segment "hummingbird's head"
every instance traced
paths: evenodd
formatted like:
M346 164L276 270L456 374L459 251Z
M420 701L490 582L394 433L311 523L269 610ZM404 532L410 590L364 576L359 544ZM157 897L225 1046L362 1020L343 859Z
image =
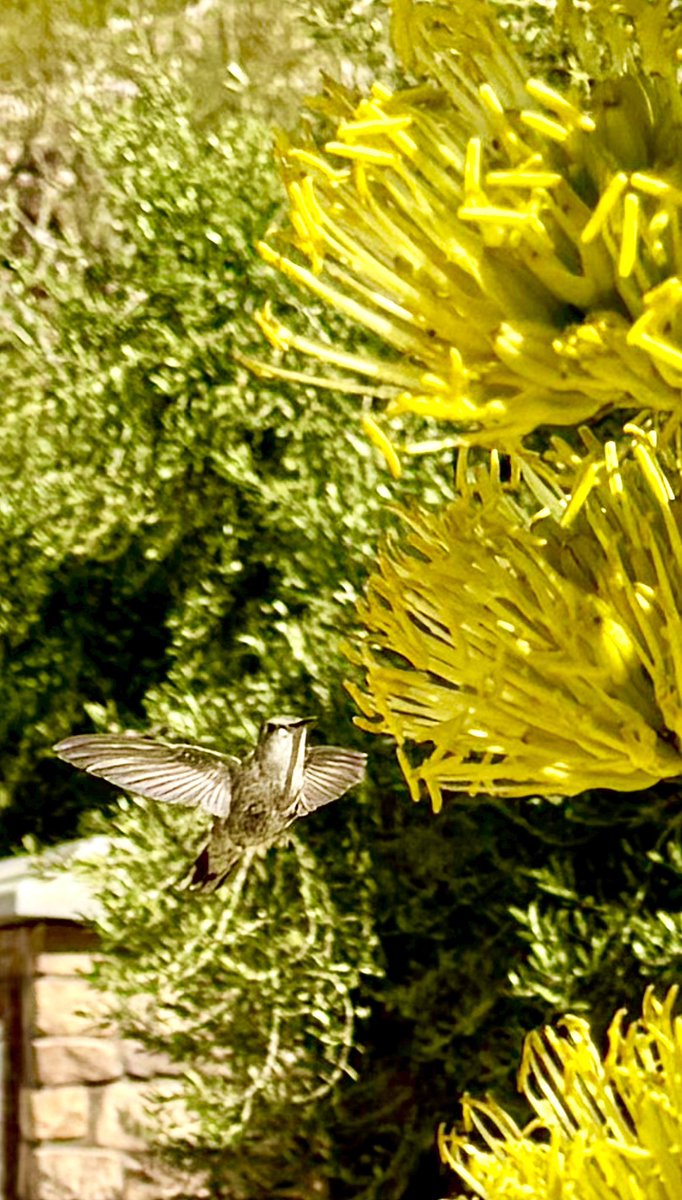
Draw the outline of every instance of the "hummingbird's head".
M256 751L257 759L264 765L285 768L295 760L302 760L306 739L307 727L314 723L314 718L274 717L264 721L261 726Z
M315 722L316 718L280 717L274 717L264 721L261 726L260 732L259 741L272 734L293 734L295 730L311 725Z

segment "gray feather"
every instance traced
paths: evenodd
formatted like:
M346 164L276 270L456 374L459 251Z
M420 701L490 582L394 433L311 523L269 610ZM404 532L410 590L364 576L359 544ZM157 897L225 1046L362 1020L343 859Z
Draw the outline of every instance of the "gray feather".
M204 748L180 743L165 743L137 735L78 735L64 739L53 747L56 755L82 770L102 778L119 787L148 798L166 803L199 807L216 817L224 818L229 814L232 792L232 772L239 760Z
M352 787L364 779L367 757L365 753L339 747L321 746L307 748L304 766L303 787L296 810L297 815L305 815L336 800Z

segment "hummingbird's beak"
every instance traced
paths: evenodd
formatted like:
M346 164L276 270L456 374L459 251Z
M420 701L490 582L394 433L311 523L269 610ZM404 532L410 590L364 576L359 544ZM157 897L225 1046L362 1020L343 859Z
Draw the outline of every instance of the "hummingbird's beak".
M297 722L292 722L291 728L298 728L312 725L316 723L317 718L312 717L308 718L303 718L296 721Z

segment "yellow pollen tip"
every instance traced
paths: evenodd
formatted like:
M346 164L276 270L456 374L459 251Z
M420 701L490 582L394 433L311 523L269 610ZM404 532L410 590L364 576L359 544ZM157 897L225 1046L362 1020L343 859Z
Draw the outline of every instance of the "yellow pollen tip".
M554 141L561 143L567 139L570 131L565 125L542 114L531 110L523 110L520 114L521 121L528 127L540 133Z
M483 105L488 111L494 115L500 116L504 114L504 108L497 95L491 85L485 83L480 86L479 91L479 96Z
M633 192L628 192L623 203L623 220L620 251L618 265L619 275L624 278L630 275L634 267L636 261L640 206L639 197Z
M482 148L481 138L469 138L466 153L464 171L464 190L466 195L476 196L480 193L481 185L481 170Z

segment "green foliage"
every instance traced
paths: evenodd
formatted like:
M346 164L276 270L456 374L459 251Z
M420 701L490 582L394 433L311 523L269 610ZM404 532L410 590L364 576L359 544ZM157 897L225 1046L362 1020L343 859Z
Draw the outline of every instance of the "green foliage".
M619 834L616 828L584 837L578 853L553 855L548 864L529 873L538 893L526 908L512 907L528 951L510 974L515 995L542 1001L550 1013L585 1013L601 1034L607 1029L615 1003L635 1008L639 997L650 982L664 988L677 981L682 950L682 855L677 827L662 834L659 826L648 825Z
M327 46L337 56L341 53L349 56L356 70L366 73L369 78L380 75L385 79L388 71L396 67L388 36L389 7L381 0L321 0L321 2L298 4L301 22L320 45Z
M115 1013L123 1033L167 1057L184 1073L162 1088L162 1099L150 1124L154 1145L165 1148L169 1158L210 1173L212 1195L266 1196L270 1193L273 1129L280 1170L295 1175L306 1140L311 1159L323 1153L321 1103L349 1066L355 1043L359 984L364 973L377 973L377 945L370 904L373 886L368 853L350 827L338 839L334 855L319 854L296 835L266 854L248 853L229 887L216 897L191 896L179 886L186 862L205 834L196 813L183 810L166 813L124 801L114 822L115 835L104 858L86 861L81 869L101 894L102 911L97 924L104 954L93 978L104 991L116 997ZM253 1148L244 1156L245 1138Z
M341 628L356 592L381 504L374 461L350 422L346 405L259 384L236 363L233 352L261 349L252 315L264 298L263 270L250 247L278 201L267 133L259 123L227 117L220 131L200 134L190 121L190 98L180 82L160 77L110 109L81 110L72 163L90 182L89 224L63 238L58 209L45 235L30 226L20 252L9 255L1 278L5 332L0 355L7 399L0 422L3 446L0 554L7 584L1 601L0 626L7 666L3 674L4 846L31 829L42 836L63 836L73 829L72 818L36 820L28 797L39 781L56 787L56 799L73 789L71 776L47 762L37 776L36 761L56 737L85 723L85 707L114 723L160 722L187 736L251 735L265 707L327 708L336 725L345 704L328 705ZM11 193L2 213L5 246L16 238L19 199ZM81 795L87 805L103 794L88 782Z
M518 49L521 57L541 76L546 78L562 73L561 48L553 19L557 0L492 0L492 6L500 26Z

